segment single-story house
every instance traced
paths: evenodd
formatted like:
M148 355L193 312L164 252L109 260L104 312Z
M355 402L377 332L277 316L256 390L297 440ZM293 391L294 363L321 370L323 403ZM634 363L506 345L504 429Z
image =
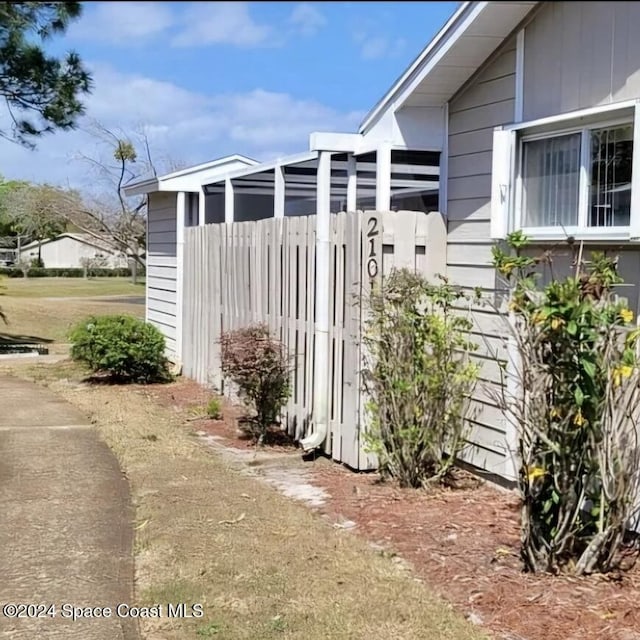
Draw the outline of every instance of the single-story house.
M634 310L639 310L640 238L640 145L633 142L640 129L640 42L634 27L640 27L640 2L463 2L439 32L367 115L356 133L311 133L309 151L273 162L244 164L202 178L200 187L173 194L168 252L175 249L173 218L183 221L185 202L199 199L198 224L309 214L323 215L341 209L391 211L395 206L426 211L438 210L446 222L446 274L451 282L470 289L479 287L490 295L501 287L491 260L491 248L511 231L522 229L540 246L560 246L569 235L593 248L615 249L620 255L620 269L629 286L621 290ZM477 392L468 462L497 476L514 477L509 449L514 445L514 431L487 391L501 379L496 353L505 358L503 325L493 313L480 308L474 312L484 383ZM164 194L150 193L150 233L156 216L155 207ZM569 254L555 260L556 271L569 266ZM179 359L180 341L172 346ZM188 221L195 224L195 211Z
M45 268L82 268L84 260L89 259L95 260L95 264L105 268L125 268L130 265L127 257L106 243L89 234L77 233L63 233L54 238L46 239L39 242L34 241L21 247L18 254L18 260L30 262L40 256Z

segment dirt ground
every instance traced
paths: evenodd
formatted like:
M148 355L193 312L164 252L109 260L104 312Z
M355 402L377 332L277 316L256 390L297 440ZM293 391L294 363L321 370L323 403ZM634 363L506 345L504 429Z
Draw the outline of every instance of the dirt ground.
M479 640L485 635L432 593L401 561L310 509L272 489L252 472L253 454L243 442L245 456L234 458L212 451L194 431L200 430L200 420L192 420L199 411L202 395L188 402L182 395L198 388L183 382L148 388L133 386L119 388L82 384L79 370L69 363L52 366L14 365L14 373L46 384L56 393L93 417L95 427L117 456L129 482L136 512L135 532L136 603L146 605L174 603L203 604L203 618L141 619L141 631L146 640L184 640L191 638L324 640L328 639ZM294 449L267 452L267 460L283 466L289 479L297 473L301 458Z
M307 465L314 483L328 494L328 499L316 511L336 522L353 522L355 532L372 543L408 561L417 575L468 619L501 640L640 640L640 567L606 577L596 576L582 578L538 576L523 573L518 555L518 501L515 494L461 473L463 488L426 491L401 490L390 484L381 484L376 474L357 474L324 458ZM192 419L185 428L204 431L226 446L246 450L252 447L251 442L239 437L235 422L240 414L237 408L225 406L225 421L192 420L209 397L206 391L193 382L182 380L177 384L153 390L154 398L175 410L190 412Z

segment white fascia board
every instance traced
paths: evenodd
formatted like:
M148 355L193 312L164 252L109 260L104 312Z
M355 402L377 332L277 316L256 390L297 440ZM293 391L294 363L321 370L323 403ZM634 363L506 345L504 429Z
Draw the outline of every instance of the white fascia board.
M417 72L420 66L437 48L445 38L451 38L453 43L464 31L457 30L450 35L449 32L459 19L467 12L471 11L474 20L478 12L484 9L488 2L479 2L474 10L472 8L473 2L464 2L445 24L427 46L394 84L387 93L373 108L367 115L359 127L359 132L364 133L378 117L380 113L389 108L395 110L395 97L406 83L415 75L413 84L421 81L431 67L424 72ZM467 25L465 20L465 30Z
M318 151L308 151L288 156L268 162L257 164L249 167L233 170L220 175L220 177L212 179L205 179L201 181L201 185L204 186L222 182L226 179L233 179L261 173L273 169L277 166L287 166L318 159Z
M398 89L399 93L392 106L393 110L397 110L401 108L409 97L412 95L416 88L424 79L439 63L446 53L450 51L459 39L468 29L489 4L489 2L479 2L470 10L469 14L443 43L441 47L434 51L431 57L420 72L403 88Z
M139 195L143 195L160 190L160 182L158 178L153 178L131 183L123 187L124 194L128 197Z
M245 165L252 166L260 163L258 161L239 154L234 154L207 162L181 169L171 173L160 176L159 180L163 181L188 175L200 173L211 169L222 168L230 164L235 164L239 163Z
M238 154L228 156L182 169L171 173L135 182L125 186L124 191L126 196L142 195L159 191L175 192L182 191L199 191L201 183L205 180L209 180L217 174L224 175L229 171L229 167L236 169L258 165L258 161Z
M309 145L310 151L330 151L346 153L357 153L363 137L361 134L355 133L319 132L312 132L309 138Z

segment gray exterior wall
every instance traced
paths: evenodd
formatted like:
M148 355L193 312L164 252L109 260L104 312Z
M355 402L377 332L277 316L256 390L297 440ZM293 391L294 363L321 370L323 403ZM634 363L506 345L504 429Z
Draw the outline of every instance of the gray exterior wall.
M176 213L177 193L149 193L147 244L147 298L146 302L147 320L159 328L166 338L167 350L170 355L176 355L176 232Z
M637 34L640 23L640 2L558 2L543 4L531 14L525 26L523 82L523 121L640 97L640 39ZM516 44L512 36L449 102L448 249L447 272L452 282L468 287L480 287L486 291L495 291L499 282L491 265L490 215L491 201L492 134L494 127L515 122ZM500 372L497 363L490 360L492 352L505 357L500 345L503 326L497 316L486 311L474 311L475 327L487 337L478 339L483 385L477 390L474 405L472 446L466 458L475 465L502 475L509 467L505 465L506 421L491 400L491 389L499 389ZM640 252L633 246L617 247L620 271L627 284L619 289L619 295L629 298L630 308L640 311L638 284L640 269ZM570 270L571 256L561 250L553 262L556 275Z
M579 109L640 97L640 38L637 33L640 26L640 2L555 2L544 4L526 27L524 42L524 121Z
M515 75L516 53L515 38L507 41L449 103L448 216L447 274L452 283L471 288L479 287L488 292L496 288L496 272L490 265L492 244L490 237L491 179L493 127L513 122L515 102ZM493 391L499 388L500 368L493 355L503 357L501 320L488 310L475 310L472 315L475 327L478 350L475 358L481 366L481 380L476 390L473 403L471 445L465 453L467 461L492 473L502 475L506 474L506 422L491 396Z

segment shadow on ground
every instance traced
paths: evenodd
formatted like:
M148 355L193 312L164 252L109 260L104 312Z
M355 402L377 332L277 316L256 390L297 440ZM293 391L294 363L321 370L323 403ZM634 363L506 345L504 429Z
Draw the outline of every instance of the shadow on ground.
M100 297L90 298L90 302L113 303L131 304L140 305L145 305L145 300L144 296L102 296Z
M53 343L53 339L36 336L6 333L0 333L0 354L14 353L24 351L37 351L43 353L47 353L48 349L46 345Z

